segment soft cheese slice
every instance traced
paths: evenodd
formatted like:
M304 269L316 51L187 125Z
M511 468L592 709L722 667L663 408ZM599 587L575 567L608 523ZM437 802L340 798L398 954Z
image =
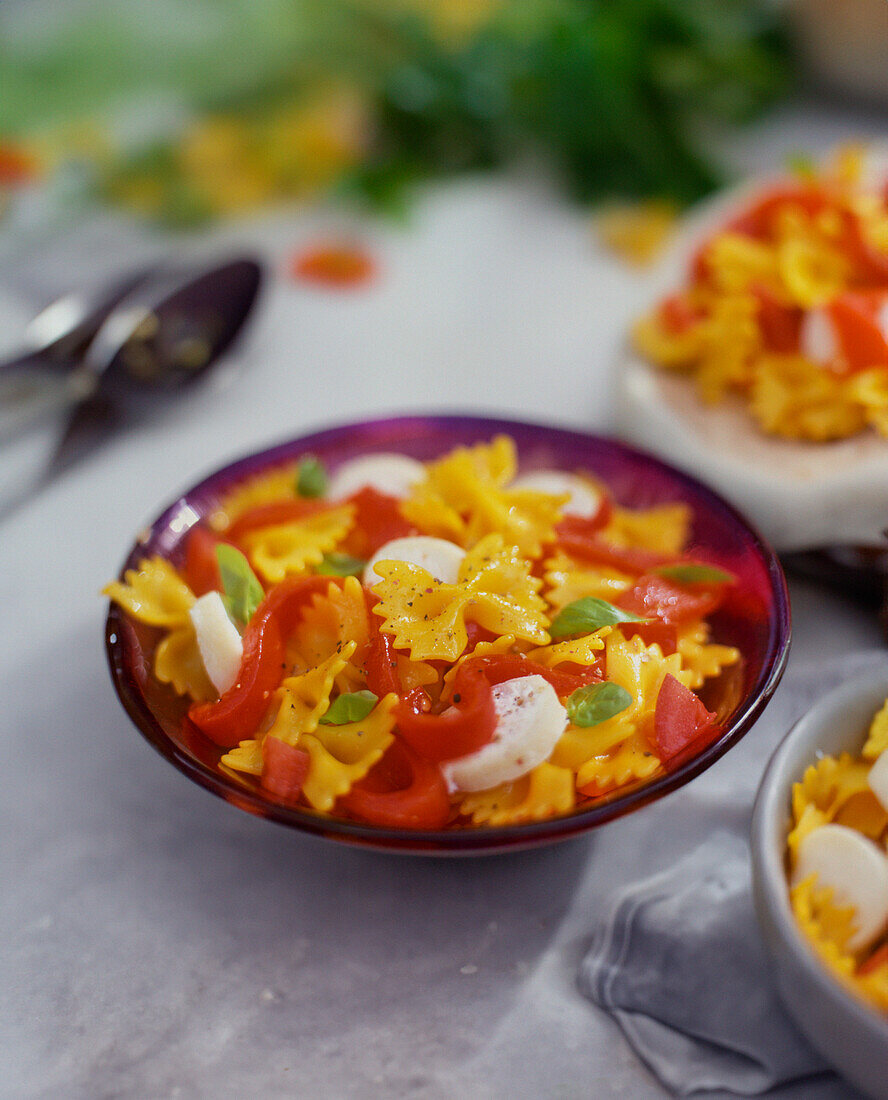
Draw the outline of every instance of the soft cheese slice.
M363 573L363 584L371 586L383 578L373 569L377 562L387 560L401 561L416 565L424 569L440 582L454 584L458 578L459 569L465 556L465 551L457 545L447 540L428 536L408 536L390 541L378 549L368 562Z
M469 792L489 789L520 778L548 758L567 726L567 713L551 685L540 675L513 678L494 687L493 692L497 721L493 739L476 752L441 765L449 789Z
M591 520L598 512L601 505L601 495L588 483L576 475L556 470L540 470L521 475L512 484L511 489L525 489L555 495L569 494L569 499L563 507L563 513Z
M228 615L219 592L211 591L197 599L189 612L194 627L201 658L210 681L221 695L236 682L243 654L243 646L241 637Z
M357 458L345 463L337 469L331 477L328 488L328 496L334 500L344 499L363 488L369 487L393 497L402 498L408 496L412 486L424 480L427 474L422 463L405 455L394 453L378 453Z
M888 927L888 860L874 843L854 830L841 825L827 824L813 830L801 841L793 882L797 883L816 872L818 885L832 889L834 902L840 906L853 906L855 931L848 943L849 950L856 951L872 943Z

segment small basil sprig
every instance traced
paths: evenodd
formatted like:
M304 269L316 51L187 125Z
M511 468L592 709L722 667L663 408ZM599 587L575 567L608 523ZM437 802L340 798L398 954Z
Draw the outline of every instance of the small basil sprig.
M235 622L243 626L247 624L264 597L263 589L244 555L232 545L221 543L216 546L216 554L219 565L223 591L223 601L229 614Z
M632 704L633 698L626 689L616 683L608 682L590 684L575 690L567 700L567 713L571 724L580 727L588 727L596 725L620 713Z
M300 496L308 498L322 497L327 490L327 476L325 468L321 462L314 455L307 455L300 461L297 473L296 490Z
M343 577L360 574L366 565L366 561L343 553L333 552L325 555L316 568L317 574Z
M320 724L329 725L342 725L360 721L372 711L379 698L372 692L368 690L361 690L357 692L342 694L333 702L327 711L319 720Z
M732 583L735 579L732 574L715 566L702 563L687 562L660 566L654 570L659 575L682 584L713 583L711 584Z
M553 639L567 637L573 635L592 633L606 626L614 625L621 622L643 622L647 619L618 608L604 600L594 597L584 597L565 606L550 624L549 633Z

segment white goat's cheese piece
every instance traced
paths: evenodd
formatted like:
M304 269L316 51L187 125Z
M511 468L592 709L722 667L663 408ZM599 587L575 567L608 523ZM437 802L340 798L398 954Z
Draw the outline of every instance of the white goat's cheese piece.
M564 514L591 520L598 512L601 505L601 494L591 485L578 476L558 470L541 470L521 475L511 484L512 489L525 489L553 495L569 494L569 499L563 507Z
M872 943L888 925L888 859L872 841L850 828L840 825L828 824L816 828L801 841L793 881L794 885L816 872L818 886L832 888L834 903L839 906L851 906L855 909L854 932L847 944L849 950L856 951Z
M408 496L412 486L424 480L427 474L422 463L405 455L393 453L379 453L359 457L343 464L330 477L327 494L331 500L343 499L364 488L369 487L393 497L402 498Z
M371 586L382 579L374 567L377 562L387 560L401 561L416 565L426 570L437 580L444 583L453 584L457 581L460 567L465 556L465 551L457 545L447 540L428 536L408 536L390 541L378 549L367 563L362 577L364 585Z
M547 759L567 726L567 713L552 686L540 675L532 675L512 679L494 687L493 693L497 719L493 739L475 752L442 765L442 771L449 789L469 792L488 789L519 778Z
M211 591L200 597L190 609L190 616L195 630L199 651L208 677L221 696L237 681L243 653L242 639L237 629L229 618L221 597L217 591Z

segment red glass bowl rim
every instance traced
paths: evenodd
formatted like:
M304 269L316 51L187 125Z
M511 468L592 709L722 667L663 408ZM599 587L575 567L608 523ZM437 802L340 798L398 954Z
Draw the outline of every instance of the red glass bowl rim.
M700 481L644 451L607 437L544 424L454 413L432 414L421 413L346 423L300 436L243 457L213 472L165 509L130 550L119 576L148 554L163 553L161 543L173 520L190 507L200 517L223 488L310 451L348 443L355 433L362 433L365 446L390 437L394 430L431 428L452 437L452 447L471 439L507 434L515 438L520 456L524 440L528 446L542 441L564 452L573 447L584 452L576 464L588 463L590 452L606 453L621 462L645 466L674 482L682 498L734 525L767 570L772 599L768 635L758 675L719 738L681 766L608 801L557 818L506 826L472 826L456 830L414 830L380 827L318 815L267 800L193 758L166 734L134 683L123 657L121 638L122 612L112 603L106 623L106 651L114 687L127 714L148 742L180 771L211 792L261 816L316 835L386 849L454 854L517 848L567 838L626 814L679 788L711 766L752 727L776 689L786 665L791 636L791 614L785 578L776 554L749 521L735 508Z

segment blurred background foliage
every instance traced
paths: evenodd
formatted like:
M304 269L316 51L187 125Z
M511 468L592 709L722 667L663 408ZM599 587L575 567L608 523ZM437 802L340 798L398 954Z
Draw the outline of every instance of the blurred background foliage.
M153 0L143 2L7 0L0 10L0 176L9 187L76 166L92 194L171 225L188 226L282 201L333 192L391 210L400 209L416 181L528 159L547 165L576 199L661 198L684 204L701 197L721 182L721 168L707 151L713 129L741 125L779 100L789 89L793 69L778 6L765 0L318 0Z

